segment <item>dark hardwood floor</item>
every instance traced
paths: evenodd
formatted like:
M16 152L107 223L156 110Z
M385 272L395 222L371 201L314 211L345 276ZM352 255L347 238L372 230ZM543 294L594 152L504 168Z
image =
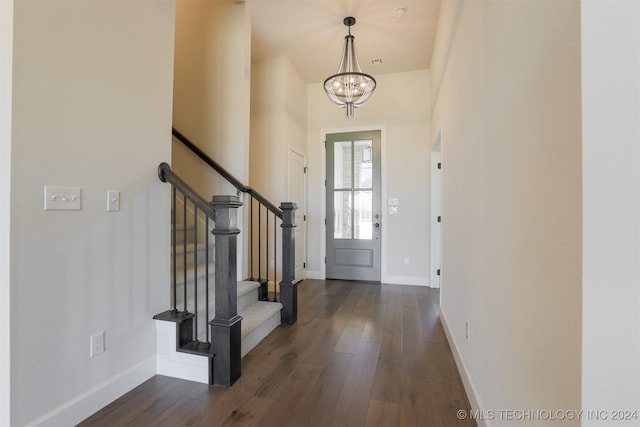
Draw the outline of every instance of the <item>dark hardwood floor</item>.
M226 389L160 376L152 378L82 422L80 426L157 426L405 426L475 426L472 420L458 420L457 410L469 410L469 404L439 318L439 291L423 287L384 285L354 282L306 280L299 284L298 322L292 326L281 326L243 358L241 378L232 388Z

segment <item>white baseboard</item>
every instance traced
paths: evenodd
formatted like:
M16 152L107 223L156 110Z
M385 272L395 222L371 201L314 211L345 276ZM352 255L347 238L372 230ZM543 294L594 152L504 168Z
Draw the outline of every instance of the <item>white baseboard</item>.
M324 280L325 278L325 274L321 271L306 270L305 278L310 279Z
M157 374L187 380L208 384L209 378L209 360L207 357L184 353L176 351L176 324L173 322L156 320L157 340L157 355L156 360L157 370Z
M440 309L440 317L444 331L450 346L457 366L458 371L461 377L472 411L482 414L487 412L478 395L478 394L459 349L455 339L447 323L445 314L441 306ZM484 417L480 417L475 420L478 426L479 427L491 427L490 421Z
M382 278L382 283L387 284L407 285L416 286L422 286L429 287L429 278L425 276L404 276L384 275Z
M152 356L77 397L53 410L27 425L30 426L69 426L76 425L85 419L131 390L156 374L156 357Z

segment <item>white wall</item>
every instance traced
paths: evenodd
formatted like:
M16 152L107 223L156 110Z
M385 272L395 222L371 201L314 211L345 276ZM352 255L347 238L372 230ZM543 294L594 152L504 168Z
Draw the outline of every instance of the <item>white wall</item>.
M10 425L10 419L10 319L10 212L11 202L10 198L11 182L11 122L13 43L13 1L0 1L0 343L3 343L0 347L0 425Z
M640 417L640 142L640 5L636 0L601 2L588 0L581 3L583 127L583 282L582 407L586 410L610 411L614 409L636 411ZM612 413L606 421L585 417L583 425L612 425ZM640 421L633 419L628 424L637 426Z
M443 258L441 307L453 351L458 357L472 405L486 410L515 409L576 409L580 407L581 303L581 223L580 3L574 2L544 2L522 0L509 2L489 1L443 2L433 62L433 140L439 125L442 131L443 179ZM465 324L469 321L469 339L465 340ZM526 420L513 420L511 425L527 424ZM496 416L494 424L510 423ZM537 420L543 426L554 423L549 420Z
M169 307L169 186L157 180L157 165L170 158L174 9L173 1L140 2L136 1L91 2L72 0L63 2L35 1L15 2L11 192L11 425L34 423L72 425L155 373L155 327L151 316ZM76 186L82 187L82 211L43 211L43 187L47 185ZM89 358L89 336L105 330L106 352L94 358ZM111 189L121 191L120 212L106 212L106 191Z
M430 148L432 141L430 134L429 81L429 70L411 72L374 76L379 84L371 99L362 107L355 110L354 118L346 120L344 110L333 105L328 99L320 83L309 84L307 91L308 108L307 149L309 162L308 191L308 225L307 276L324 278L325 236L324 220L325 216L325 167L324 134L356 130L369 130L382 129L382 205L383 209L382 226L382 281L388 283L429 285L429 228ZM387 212L387 201L390 197L399 199L399 214L390 216ZM404 265L404 257L409 257L410 265Z

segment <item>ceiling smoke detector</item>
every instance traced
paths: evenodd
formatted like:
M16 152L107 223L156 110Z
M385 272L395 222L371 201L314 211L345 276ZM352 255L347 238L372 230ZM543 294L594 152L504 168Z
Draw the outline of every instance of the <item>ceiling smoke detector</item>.
M397 18L403 18L405 15L407 11L407 8L405 7L396 7L393 11L394 16Z

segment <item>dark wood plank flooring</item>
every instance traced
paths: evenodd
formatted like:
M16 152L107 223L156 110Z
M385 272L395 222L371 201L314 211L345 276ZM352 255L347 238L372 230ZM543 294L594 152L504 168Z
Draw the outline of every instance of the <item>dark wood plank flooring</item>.
M242 377L232 388L226 389L160 376L152 378L82 422L80 426L157 426L474 426L474 421L457 419L456 412L461 409L469 411L469 404L439 317L439 291L427 288L338 281L306 280L299 284L298 322L292 326L280 326L242 359Z

